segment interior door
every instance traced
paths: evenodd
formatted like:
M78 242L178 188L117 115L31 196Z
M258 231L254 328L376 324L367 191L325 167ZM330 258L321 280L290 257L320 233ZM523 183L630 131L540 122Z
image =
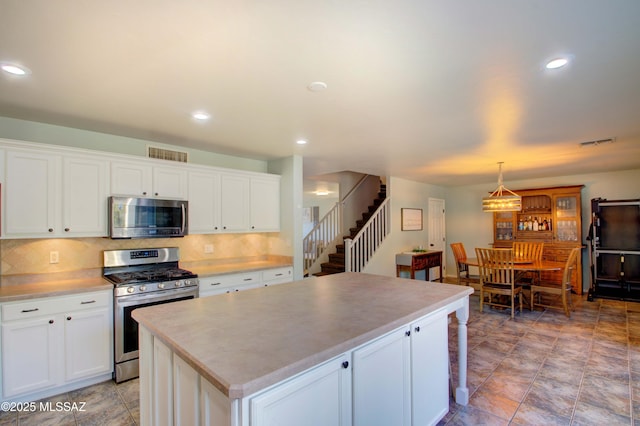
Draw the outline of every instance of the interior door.
M429 250L437 250L442 251L443 275L446 275L446 246L445 223L445 203L444 199L428 198L428 238ZM431 268L429 271L429 282L439 278L437 275L439 273L437 268Z

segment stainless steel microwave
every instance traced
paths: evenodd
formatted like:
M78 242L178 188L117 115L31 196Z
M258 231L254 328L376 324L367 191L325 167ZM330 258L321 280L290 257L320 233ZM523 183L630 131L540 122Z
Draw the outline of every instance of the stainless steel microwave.
M114 239L127 238L182 237L188 234L188 201L182 200L171 200L147 198L137 198L112 196L108 199L109 211L109 236Z

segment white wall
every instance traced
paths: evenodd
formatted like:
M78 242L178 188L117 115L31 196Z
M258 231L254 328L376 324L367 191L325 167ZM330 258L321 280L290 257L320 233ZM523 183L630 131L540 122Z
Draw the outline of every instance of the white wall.
M188 152L190 163L259 172L267 172L267 163L264 161L220 154L208 151L187 148L156 142L151 140L130 138L121 136L35 122L15 119L6 117L0 117L0 138L3 138L65 146L146 157L146 149L147 145L169 149Z
M488 247L493 240L492 226L492 215L488 213L483 213L481 207L481 199L496 188L496 184L483 184L449 188L446 195L447 247L448 252L447 269L452 276L455 271L455 265L449 244L453 242L463 242L469 256L473 254L473 247ZM587 243L586 239L590 222L590 199L599 197L607 199L640 199L640 169L605 173L551 177L538 179L515 181L505 181L505 186L517 193L517 189L523 189L575 185L584 185L581 195L582 221L582 233L583 243ZM587 249L583 250L583 289L588 289L590 282L588 244Z
M391 276L396 276L395 255L400 252L409 251L421 245L428 247L428 198L434 198L445 199L446 189L443 187L411 181L390 176L387 180L387 194L391 199L391 232L380 248L376 253L368 265L364 268L363 272ZM401 208L417 208L423 210L423 231L401 231Z
M303 278L303 252L302 243L303 237L302 233L303 179L303 162L301 156L294 156L269 162L269 172L279 174L281 178L281 194L280 198L281 224L281 230L280 234L274 234L274 238L269 241L269 254L293 256L294 280L299 280Z

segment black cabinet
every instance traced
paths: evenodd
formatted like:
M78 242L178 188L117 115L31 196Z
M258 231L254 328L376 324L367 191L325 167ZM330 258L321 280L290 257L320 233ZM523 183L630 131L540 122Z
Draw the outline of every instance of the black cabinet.
M591 201L592 213L592 228L590 234L592 246L592 283L591 290L593 297L614 298L626 300L640 300L640 200L606 200L598 198Z

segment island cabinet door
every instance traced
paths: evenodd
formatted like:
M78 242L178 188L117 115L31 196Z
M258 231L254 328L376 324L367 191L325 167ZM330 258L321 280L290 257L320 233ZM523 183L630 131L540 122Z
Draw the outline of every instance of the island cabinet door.
M411 425L411 388L410 365L410 327L403 327L372 342L353 352L353 422L355 426Z
M351 365L347 356L341 356L312 369L290 380L276 386L250 399L250 426L325 426L329 425L346 426L351 424Z
M449 411L448 372L448 325L446 312L442 312L417 321L411 325L411 371L412 393L412 426L423 426L436 424Z

